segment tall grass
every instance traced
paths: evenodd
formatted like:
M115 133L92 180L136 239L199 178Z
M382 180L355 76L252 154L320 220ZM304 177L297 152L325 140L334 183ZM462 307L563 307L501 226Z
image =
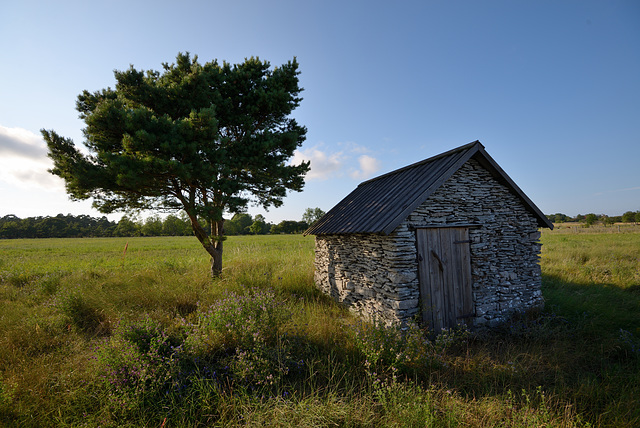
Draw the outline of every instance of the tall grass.
M546 231L543 236L542 265L546 274L553 276L562 276L562 280L585 284L600 284L624 289L640 285L640 271L638 267L640 263L640 233L597 233L565 234L559 231Z
M640 426L637 398L640 394L640 286L637 278L640 234L609 235L560 234L543 233L543 292L547 301L546 311L518 316L503 326L487 332L452 331L429 341L417 326L405 331L362 322L318 292L313 285L313 238L298 236L231 237L225 244L223 278L211 280L206 255L194 238L65 239L0 241L0 426L512 426Z

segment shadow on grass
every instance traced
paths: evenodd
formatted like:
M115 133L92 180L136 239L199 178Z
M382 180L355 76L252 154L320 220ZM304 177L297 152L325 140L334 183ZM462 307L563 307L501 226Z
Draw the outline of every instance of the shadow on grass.
M624 420L640 421L640 410L637 405L637 398L640 394L640 295L634 287L625 289L606 284L584 284L568 283L555 276L545 275L543 279L543 293L546 300L546 310L516 315L502 325L487 331L454 340L439 356L438 364L428 369L404 373L410 378L426 386L435 384L473 399L504 396L509 391L516 393L526 391L532 395L540 387L550 396L556 397L559 406L569 406L593 423ZM365 362L352 351L338 350L324 337L314 340L307 334L306 339L319 358L323 355L337 355L337 360L357 365ZM331 308L337 304L323 295L315 295L318 304ZM363 368L351 367L354 375Z
M640 410L637 402L640 392L640 295L635 288L625 289L606 284L579 284L566 282L557 277L545 275L543 279L543 293L547 306L543 312L517 315L501 326L476 335L451 347L443 358L445 367L430 372L429 382L438 384L472 398L503 396L506 392L535 391L538 386L558 403L558 410L571 408L586 421L599 426L640 426Z
M560 277L551 275L543 275L543 293L547 307L553 308L560 314L570 319L583 322L587 319L586 325L600 336L616 335L620 328L631 331L636 335L640 335L640 284L625 288L610 284L592 283L579 283L563 281Z

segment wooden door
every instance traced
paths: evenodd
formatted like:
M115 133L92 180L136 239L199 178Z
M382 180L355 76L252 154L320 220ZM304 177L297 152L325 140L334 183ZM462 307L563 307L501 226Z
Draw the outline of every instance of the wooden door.
M450 227L446 228L425 228L416 230L419 268L420 291L422 306L423 321L436 333L440 332L442 328L451 328L460 323L465 323L474 313L472 294L472 283L468 228L462 227Z

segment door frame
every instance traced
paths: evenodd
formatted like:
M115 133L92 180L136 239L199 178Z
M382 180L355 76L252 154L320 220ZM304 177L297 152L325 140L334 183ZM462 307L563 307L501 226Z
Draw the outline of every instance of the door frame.
M418 262L419 285L421 301L422 319L435 333L439 333L443 328L451 328L461 323L466 324L471 318L475 317L475 311L473 299L469 229L471 225L444 225L440 226L415 227Z

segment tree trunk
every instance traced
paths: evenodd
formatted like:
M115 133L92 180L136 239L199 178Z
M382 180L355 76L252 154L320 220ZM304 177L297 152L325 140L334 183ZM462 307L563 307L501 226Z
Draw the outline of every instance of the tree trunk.
M212 257L211 260L211 271L212 277L218 277L222 272L222 264L223 242L223 226L224 220L219 221L211 221L211 234L213 250L213 253L210 253Z
M218 221L209 220L211 227L211 239L207 234L205 230L197 220L197 217L187 212L189 216L194 234L204 248L211 257L211 276L214 278L219 277L222 271L223 230L223 226L224 220Z

